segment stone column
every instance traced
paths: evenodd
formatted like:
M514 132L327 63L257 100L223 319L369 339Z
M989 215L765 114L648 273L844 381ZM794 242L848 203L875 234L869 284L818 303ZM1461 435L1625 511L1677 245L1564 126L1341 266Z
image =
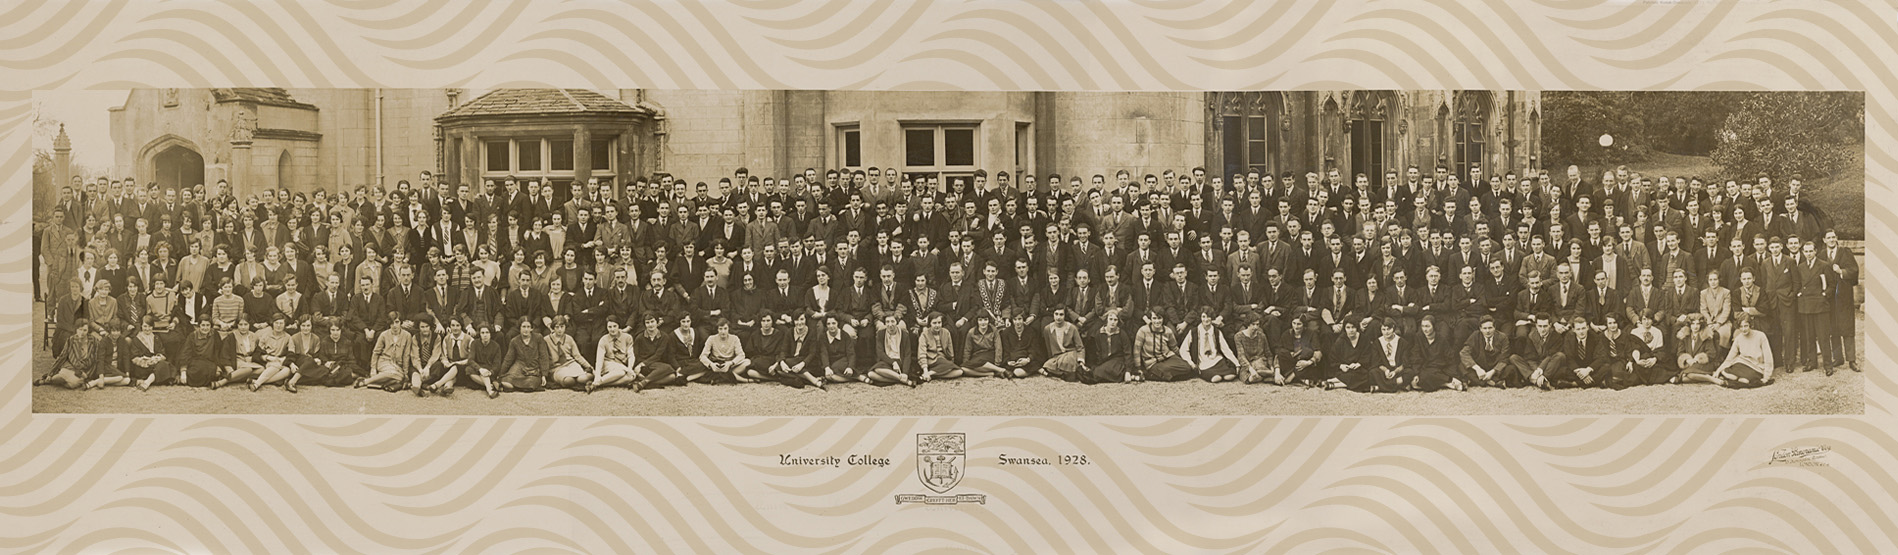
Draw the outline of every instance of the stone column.
M230 165L229 185L234 195L242 198L252 193L253 182L252 169L252 140L232 140L231 144L232 152Z
M573 168L576 182L585 182L592 177L592 167L590 142L591 138L591 131L584 125L580 125L575 128L573 135Z
M72 175L71 162L71 146L69 137L65 131L63 122L54 140L54 160L58 186L65 186L70 183Z
M69 137L66 133L62 122L53 144L55 182L49 187L42 191L35 191L35 206L51 206L55 201L54 192L70 184L73 176L71 164L71 146Z

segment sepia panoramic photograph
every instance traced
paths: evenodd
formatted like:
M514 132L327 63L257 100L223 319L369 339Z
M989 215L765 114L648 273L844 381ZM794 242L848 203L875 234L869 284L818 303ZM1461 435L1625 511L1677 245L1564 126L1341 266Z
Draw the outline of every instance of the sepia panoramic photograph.
M490 414L524 415L1853 414L1863 413L1864 94L1848 92L1553 92L1486 90L1171 92L891 92L803 90L214 88L39 93L33 111L33 411L69 413Z

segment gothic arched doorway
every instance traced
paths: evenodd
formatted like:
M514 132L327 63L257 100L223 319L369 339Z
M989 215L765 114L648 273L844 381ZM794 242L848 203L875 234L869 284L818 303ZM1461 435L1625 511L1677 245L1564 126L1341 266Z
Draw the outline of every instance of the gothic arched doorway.
M204 183L205 165L203 157L197 152L183 145L171 145L153 156L153 182L162 188L186 188Z

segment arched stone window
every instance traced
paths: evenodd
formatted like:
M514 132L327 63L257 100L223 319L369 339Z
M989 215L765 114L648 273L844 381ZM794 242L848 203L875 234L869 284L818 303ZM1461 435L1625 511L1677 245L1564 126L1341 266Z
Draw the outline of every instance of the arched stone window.
M1223 177L1255 171L1269 175L1282 159L1283 122L1288 114L1282 93L1275 91L1215 92L1209 106L1214 115L1212 121L1223 156L1210 165Z
M298 190L294 185L296 180L292 170L291 161L291 156L289 150L284 150L280 154L276 163L277 187L281 189Z
M1348 180L1359 174L1366 175L1371 183L1381 183L1383 173L1391 164L1391 145L1395 144L1391 112L1396 103L1395 93L1388 91L1357 91L1349 94L1346 110L1350 136Z
M1492 93L1488 91L1458 91L1456 95L1456 109L1451 126L1454 147L1452 151L1452 172L1461 179L1468 179L1471 163L1481 164L1488 153L1487 132L1491 115Z

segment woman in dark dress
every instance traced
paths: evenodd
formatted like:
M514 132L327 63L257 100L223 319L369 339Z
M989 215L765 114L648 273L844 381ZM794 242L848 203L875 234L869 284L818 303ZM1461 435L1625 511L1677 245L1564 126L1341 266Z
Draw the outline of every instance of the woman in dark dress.
M824 336L819 339L819 352L825 379L832 383L841 383L858 380L863 373L856 369L854 339L843 334L841 326L835 316L828 316L821 319L825 328Z
M780 381L779 376L775 376L770 372L782 359L784 350L788 344L790 334L777 328L774 316L768 315L759 320L757 329L749 333L744 342L744 352L750 363L744 371L735 374L735 378L742 382L763 381Z
M1306 385L1314 385L1323 378L1319 364L1325 357L1318 335L1314 328L1314 320L1308 317L1301 317L1294 320L1285 337L1275 343L1278 347L1279 366L1288 383L1300 383Z
M471 348L471 363L467 371L460 374L459 378L467 385L482 388L490 398L496 398L498 394L494 373L504 359L506 346L496 339L496 329L485 325L477 325L477 337Z
M318 342L314 352L310 356L314 364L328 368L326 376L318 376L316 370L312 369L304 371L304 379L309 381L313 377L324 378L317 384L338 387L350 386L367 377L366 368L356 355L357 350L351 343L352 334L345 333L345 326L337 321L331 321L326 326L326 331Z
M799 317L792 320L792 329L787 335L777 357L776 365L766 368L774 378L787 385L800 389L808 385L824 389L826 382L821 376L824 365L822 358L823 350L819 343L818 334L810 330L810 318ZM761 314L760 325L764 325L762 319L766 314Z
M1135 380L1133 362L1132 341L1121 327L1119 309L1110 310L1104 315L1102 325L1090 336L1088 359L1095 362L1082 376L1083 383L1129 383Z
M202 318L197 323L197 331L184 341L176 367L181 373L179 383L194 387L203 387L225 378L233 372L236 361L235 335L223 336L213 329L213 318Z
M963 337L963 352L965 356L962 363L964 374L972 376L990 377L1007 374L1007 370L997 364L1001 350L1001 335L992 315L986 311L979 311L974 316L974 325Z
M1434 391L1447 388L1461 391L1467 389L1467 383L1475 377L1464 374L1469 370L1460 365L1460 347L1446 338L1446 333L1436 325L1434 318L1427 317L1420 321L1420 331L1414 346L1417 350L1417 377L1413 385L1414 389L1421 391Z
M1326 389L1348 389L1354 391L1368 391L1371 382L1370 375L1371 360L1367 351L1368 342L1362 335L1359 322L1347 320L1341 323L1341 332L1325 352L1330 355L1323 358L1323 365L1326 369L1324 383Z
M678 341L660 329L661 317L658 313L649 313L645 318L644 332L635 336L633 342L632 356L635 366L632 372L641 375L633 384L634 391L684 384L683 379L669 361L675 359Z

